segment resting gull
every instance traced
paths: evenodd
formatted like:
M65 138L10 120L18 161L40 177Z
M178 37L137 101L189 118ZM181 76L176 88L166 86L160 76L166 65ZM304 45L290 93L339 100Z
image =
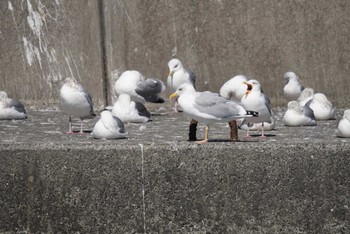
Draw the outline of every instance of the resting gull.
M283 89L284 96L289 100L295 100L299 97L301 93L304 88L300 83L300 80L298 76L293 72L286 72L283 77L286 81L285 85Z
M124 131L124 126L121 120L117 117L113 116L111 112L107 110L101 112L101 117L96 123L91 134L95 138L107 139L111 139L126 138L126 137L128 133Z
M112 114L120 119L124 123L128 122L135 123L144 123L149 121L151 117L151 114L141 102L133 101L131 100L130 95L126 94L120 94L112 109Z
M151 78L145 79L139 71L133 70L128 70L124 72L115 83L114 87L117 95L125 93L130 95L132 100L144 103L145 101L156 103L160 103L164 102L164 98L160 97L160 93L164 91L165 87L162 81L158 80L159 79Z
M304 107L300 105L297 101L290 101L288 104L288 108L285 113L283 117L283 121L284 125L289 126L297 127L300 126L315 126L317 125L315 117L312 109L307 106Z
M335 119L335 108L333 105L327 98L323 93L317 93L313 95L313 98L306 103L306 106L308 106L313 110L316 120L330 120Z
M9 98L6 92L4 91L0 91L0 120L22 119L28 118L27 117L26 111L24 107L24 106L21 102L16 99L12 98Z
M247 77L243 75L237 75L232 78L225 83L224 83L220 89L220 95L230 100L235 100L240 101L245 94L247 89L245 84L242 82L244 82L248 81Z
M336 131L336 135L339 137L345 137L350 138L350 109L346 109L344 112L342 119L339 122Z

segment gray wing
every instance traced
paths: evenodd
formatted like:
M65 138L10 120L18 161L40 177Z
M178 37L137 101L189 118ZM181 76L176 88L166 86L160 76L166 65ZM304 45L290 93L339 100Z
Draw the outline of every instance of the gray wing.
M239 102L227 100L218 94L209 92L210 91L205 91L207 92L202 92L196 97L195 102L195 108L199 110L201 112L220 118L228 118L233 116L238 115L241 113L243 107L239 104Z
M270 116L272 114L271 111L271 103L269 97L263 93L264 95L265 100L265 104L267 107L269 111Z
M139 102L135 102L135 106L137 110L139 115L142 116L149 118L151 117L151 114L150 113L143 104Z
M90 112L92 116L96 116L93 109L93 103L92 98L88 91L82 86L80 86L81 88L81 90L84 94L90 106Z
M125 130L123 122L117 117L115 116L113 116L113 118L117 123L118 126L115 127L119 127L119 132L121 133L125 133Z
M17 111L22 113L26 113L26 111L23 104L19 101L15 99L10 99L9 103L8 104L9 107L14 107Z
M190 80L193 86L195 87L196 78L196 74L192 71L189 70L188 72L190 76Z
M163 99L157 95L163 90L164 86L163 82L157 79L149 78L145 80L140 82L139 82L135 91L137 94L145 98L146 101L153 102L164 102L164 99Z
M146 101L154 103L164 103L164 99L157 94L153 95L145 97L144 97Z
M139 82L135 91L136 91L136 93L142 96L148 96L160 93L161 92L163 87L163 83L159 80L157 79L149 78L145 80L140 82Z
M311 100L308 102L307 102L305 106L303 111L303 115L304 115L312 119L313 120L315 120L314 112L310 107Z

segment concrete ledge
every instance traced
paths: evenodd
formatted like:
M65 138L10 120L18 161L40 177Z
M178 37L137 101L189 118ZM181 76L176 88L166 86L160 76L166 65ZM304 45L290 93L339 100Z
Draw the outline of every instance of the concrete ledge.
M223 124L213 125L212 138L217 140L206 145L197 145L186 141L186 127L189 120L181 115L169 116L156 116L143 132L136 132L139 126L133 125L126 126L131 135L128 140L112 141L93 140L88 136L67 136L54 130L60 125L61 113L43 112L33 114L22 127L30 137L25 144L20 136L24 134L20 129L22 121L0 123L2 130L11 125L7 138L1 132L0 160L0 232L13 233L24 231L31 233L143 233L145 227L147 233L348 233L350 229L349 199L350 195L350 156L349 140L336 138L327 132L337 121L325 122L312 129L285 128L281 124L265 142L244 142L232 143L224 140L228 128ZM8 139L18 139L17 144ZM45 121L53 124L45 126ZM52 129L52 133L47 133L47 129ZM156 132L159 127L165 130ZM293 131L296 138L288 131Z

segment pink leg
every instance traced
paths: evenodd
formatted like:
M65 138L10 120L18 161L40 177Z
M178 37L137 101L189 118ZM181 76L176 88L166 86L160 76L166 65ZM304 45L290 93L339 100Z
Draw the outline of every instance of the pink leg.
M73 134L72 127L71 116L69 116L69 131L65 133L68 134Z
M260 137L260 139L265 139L266 137L264 134L264 122L262 122L262 133Z
M84 134L83 129L82 125L83 127L82 119L80 119L80 124L81 122L80 127L80 132L78 133L83 134Z
M244 139L250 139L251 137L251 135L249 133L249 128L248 128L246 136L245 135Z
M176 113L180 112L178 110L178 105L177 101L175 101L174 110L175 114Z

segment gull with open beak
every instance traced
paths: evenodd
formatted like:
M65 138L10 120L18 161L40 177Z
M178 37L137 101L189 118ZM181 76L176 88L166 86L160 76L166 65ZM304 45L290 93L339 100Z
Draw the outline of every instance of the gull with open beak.
M242 97L241 102L243 105L245 109L247 109L258 112L259 116L258 117L250 118L248 122L253 123L262 123L262 132L261 137L265 137L264 132L264 124L265 122L269 123L273 122L271 120L271 114L270 101L267 95L264 94L261 88L261 87L260 83L256 80L250 80L247 82L243 82L247 87L245 95ZM247 132L247 136L245 137L249 137L249 132Z
M196 141L196 143L200 144L208 142L209 125L214 122L228 122L235 119L247 118L249 117L258 116L258 112L248 111L239 103L240 102L228 100L222 97L218 94L207 91L203 92L197 92L191 84L185 83L180 85L178 89L174 93L170 95L170 99L178 97L178 102L185 114L200 122L202 122L206 125L205 130L204 140L200 141Z
M196 77L195 73L189 70L185 69L183 65L179 59L171 59L168 63L169 70L169 74L167 80L167 86L170 91L171 92L175 92L181 84L186 83L190 84L194 87L195 87L195 83ZM175 104L174 111L177 112L177 102L175 102Z

